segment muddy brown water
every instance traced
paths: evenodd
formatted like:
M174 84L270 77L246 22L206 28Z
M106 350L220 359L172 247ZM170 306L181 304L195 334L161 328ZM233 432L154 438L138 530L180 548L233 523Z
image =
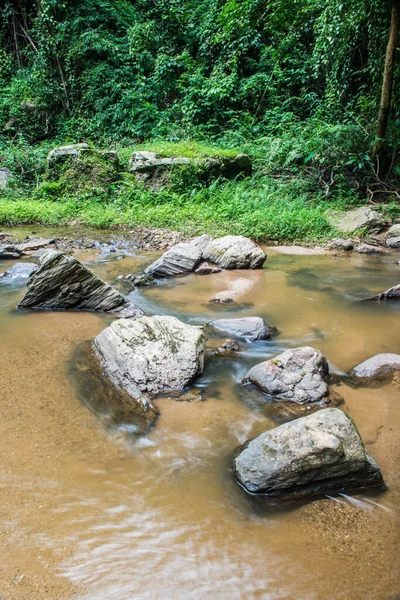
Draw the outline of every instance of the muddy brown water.
M339 378L354 365L378 352L400 352L400 304L357 303L360 299L400 282L400 267L395 254L377 257L294 256L271 251L263 271L186 277L152 288L135 291L129 296L149 314L172 314L189 323L203 323L221 316L261 315L281 332L272 342L242 343L243 351L236 359L213 357L213 350L224 337L210 338L205 374L195 383L205 400L185 403L164 397L157 402L161 415L152 431L145 437L133 437L122 424L106 429L101 420L78 401L69 376L73 352L80 342L93 338L110 320L88 313L16 312L15 307L25 288L0 286L1 417L0 422L0 599L52 600L245 599L281 600L292 599L394 600L400 592L400 442L400 388L397 380L379 387L352 389ZM331 388L343 397L345 410L355 419L369 451L381 466L389 491L377 496L363 494L322 499L283 511L259 509L234 483L230 470L232 453L244 441L288 418L258 394L239 383L249 367L285 349L308 343L324 352L338 381ZM122 286L118 276L136 270L153 259L157 253L117 257L95 251L80 256L93 270L110 283ZM253 288L237 305L223 306L208 303L210 298L240 276L253 280ZM11 263L0 263L0 272Z

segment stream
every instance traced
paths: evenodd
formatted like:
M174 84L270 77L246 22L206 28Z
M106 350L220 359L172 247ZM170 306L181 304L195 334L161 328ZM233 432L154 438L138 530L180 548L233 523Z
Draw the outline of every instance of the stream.
M88 313L17 311L16 306L26 287L0 284L0 350L2 382L0 393L0 600L244 600L394 600L400 595L400 379L369 387L351 387L342 376L360 362L380 352L400 353L400 302L364 303L357 302L400 282L399 254L389 253L382 256L283 254L271 247L263 270L187 276L133 291L119 276L137 271L159 256L160 252L111 253L96 249L75 254L89 269L119 289L148 314L173 315L192 325L218 318L259 315L281 332L271 341L241 343L242 351L234 358L215 356L214 351L229 335L210 336L204 374L194 384L199 397L191 402L165 397L156 400L161 415L148 435L135 438L124 425L110 426L78 400L71 375L73 352L81 342L92 339L111 322L111 317ZM292 418L285 406L265 401L263 395L240 383L250 367L291 347L314 345L327 357L333 377L330 390L343 401L341 406L355 421L368 450L380 465L388 490L381 494L329 497L283 510L271 509L253 501L237 486L230 471L234 453L245 441ZM208 301L239 277L250 279L254 285L238 304L220 305ZM57 231L37 227L37 235L87 235L106 243L112 234L92 231ZM0 273L14 263L2 261Z

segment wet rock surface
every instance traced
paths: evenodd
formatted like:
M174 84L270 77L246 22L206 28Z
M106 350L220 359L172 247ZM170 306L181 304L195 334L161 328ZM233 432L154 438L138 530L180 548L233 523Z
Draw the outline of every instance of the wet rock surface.
M21 254L20 250L15 246L17 245L9 244L2 244L4 245L0 245L0 259L8 259L6 260L16 259L20 258Z
M400 284L397 285L392 287L368 299L367 300L367 301L372 300L400 300Z
M234 473L238 481L248 492L286 500L366 488L383 485L383 479L379 468L371 456L366 453L362 440L354 423L344 412L336 408L327 408L308 416L297 419L266 432L249 442L234 462Z
M202 256L201 248L195 244L188 242L181 242L167 251L157 260L145 269L145 275L150 275L154 277L170 277L190 273L196 268L200 261Z
M11 283L20 280L24 283L38 268L37 264L30 263L24 263L20 262L15 264L6 271L0 275L0 283Z
M396 371L400 371L400 355L391 353L382 353L374 356L361 363L352 369L350 375L354 378L361 381L366 381L376 379L382 379L391 375Z
M43 248L47 248L50 246L55 244L56 240L53 238L33 238L26 241L16 244L16 248L20 251L21 255L30 254L38 250Z
M182 390L199 374L203 373L206 336L203 328L185 324L175 317L156 316L154 317L143 317L136 320L122 319L115 321L95 338L93 347L101 362L105 374L116 385L124 390L141 404L144 412L154 409L150 397L171 390Z
M247 374L243 382L251 382L262 391L274 398L284 401L290 401L302 404L320 401L328 395L328 387L324 380L329 372L328 363L320 351L314 348L306 346L287 350L273 359L261 363L253 367Z
M216 354L221 356L232 357L236 355L236 353L240 351L241 349L240 345L234 340L232 339L228 339L216 350Z
M355 248L355 251L361 254L366 254L375 255L384 254L385 251L381 248L377 246L371 244L367 244L365 243L360 245Z
M206 246L203 251L203 259L217 264L224 269L257 269L262 267L267 257L263 250L254 242L248 238L241 236L227 236L215 239Z
M123 311L130 316L141 316L143 313L134 307L113 288L93 274L76 259L63 253L48 250L41 253L39 260L39 268L28 281L28 291L19 304L19 308L27 308L61 310L83 310L109 312L124 314Z
M220 331L224 331L232 335L245 338L250 341L263 340L270 339L276 330L275 328L270 328L262 318L258 317L244 317L246 318L232 319L220 319L210 322L210 325L214 328Z

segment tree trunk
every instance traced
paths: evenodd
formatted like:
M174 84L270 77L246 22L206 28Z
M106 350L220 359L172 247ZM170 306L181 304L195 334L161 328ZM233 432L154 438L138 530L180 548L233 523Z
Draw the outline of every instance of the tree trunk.
M376 140L373 150L373 157L378 155L386 135L391 106L394 69L396 53L397 40L400 27L400 0L392 0L391 20L390 35L386 51L386 55L381 96L381 101L377 123Z

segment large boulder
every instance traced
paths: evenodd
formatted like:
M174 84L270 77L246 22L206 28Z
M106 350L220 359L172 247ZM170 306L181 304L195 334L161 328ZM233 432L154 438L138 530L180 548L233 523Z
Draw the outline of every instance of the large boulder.
M400 223L397 223L390 227L386 234L386 245L390 248L400 248Z
M93 347L101 362L105 374L116 385L121 388L146 408L154 409L151 399L154 395L173 390L181 390L193 381L195 377L203 372L206 336L203 327L186 325L176 318L168 316L155 316L153 317L142 317L136 320L122 319L115 321L95 338Z
M243 236L226 236L212 241L203 249L203 259L218 264L221 268L228 269L257 269L262 267L267 257L263 250L253 241Z
M391 353L380 353L370 358L353 368L350 374L353 377L358 380L368 380L384 378L392 374L396 371L400 371L400 355Z
M336 408L328 408L292 421L262 434L250 442L236 459L234 465L234 473L238 481L248 492L285 500L343 492L367 487L383 485L383 479L379 468L372 457L366 453L361 437L353 421L343 412Z
M28 291L19 304L19 308L27 308L61 310L82 310L118 313L124 316L140 316L144 313L137 309L112 287L93 274L76 259L59 252L47 250L41 252L39 260L39 268L30 278L27 285Z
M327 217L331 225L338 231L342 233L352 233L357 230L361 229L376 230L380 230L388 224L388 221L379 213L368 206L363 206L347 212L335 211L331 211L327 213Z
M274 328L270 328L264 320L260 317L244 317L246 318L230 319L220 319L212 321L210 325L219 331L223 331L235 336L245 338L251 341L270 339L274 332Z
M155 277L171 277L192 272L197 266L201 260L202 254L201 248L196 244L181 242L171 248L158 259L148 267L145 269L145 275L151 275Z
M244 382L250 382L267 394L278 400L294 402L298 404L305 404L320 401L328 395L328 387L324 380L329 372L328 362L319 350L307 346L287 350L273 359L265 361L253 367L246 375Z
M15 264L6 271L0 275L0 283L12 283L16 281L20 281L25 282L38 268L38 266L32 263L25 263L21 262Z

